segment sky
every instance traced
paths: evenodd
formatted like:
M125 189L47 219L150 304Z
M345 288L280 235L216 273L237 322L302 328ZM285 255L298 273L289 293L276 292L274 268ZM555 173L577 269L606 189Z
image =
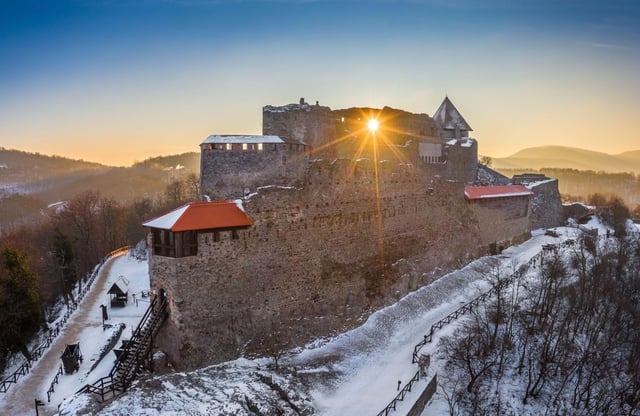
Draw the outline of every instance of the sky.
M527 147L550 145L573 146L613 154L640 149L636 124L640 110L640 3L633 0L252 0L5 0L0 2L0 147L57 155L120 166L158 155L200 151L198 145L210 134L261 134L262 106L295 103L301 98L337 109L357 106L392 107L432 115L447 94L474 130L482 156L505 157Z

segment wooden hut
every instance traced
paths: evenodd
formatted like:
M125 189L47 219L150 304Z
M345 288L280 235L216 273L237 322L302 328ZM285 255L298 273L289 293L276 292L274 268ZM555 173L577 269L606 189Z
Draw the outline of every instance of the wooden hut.
M111 295L111 307L123 307L127 305L128 299L128 293L129 289L128 284L129 284L128 280L121 276L111 287L108 291L108 294Z
M61 357L63 364L64 370L66 374L70 374L75 371L79 370L79 366L83 359L78 343L74 344L67 344L63 353Z

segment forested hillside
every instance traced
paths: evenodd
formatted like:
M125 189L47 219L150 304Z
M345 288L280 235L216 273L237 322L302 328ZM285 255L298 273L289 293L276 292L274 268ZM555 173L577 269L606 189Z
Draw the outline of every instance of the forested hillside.
M511 286L499 285L506 273L495 269L493 280L495 287L502 287L495 299L476 310L463 326L440 344L440 357L446 361L445 372L439 375L442 391L448 402L451 415L547 414L552 415L635 415L640 407L640 243L638 236L598 239L585 235L581 239L550 247L541 256L519 271L521 276Z
M0 324L0 371L10 353L27 352L26 344L40 328L46 328L46 322L54 317L62 299L66 302L73 302L73 288L82 284L93 267L110 251L126 245L135 245L146 238L146 230L140 225L146 220L190 201L198 200L200 179L194 172L188 173L183 165L169 169L162 167L163 158L158 158L151 164L126 168L110 168L108 173L85 177L94 189L89 190L82 188L59 189L59 198L65 197L63 202L49 208L32 194L25 195L12 193L0 198L0 218L5 224L0 230L0 316L5 317ZM119 187L125 190L127 197L119 199L105 192ZM171 157L171 164L181 157ZM46 191L55 196L53 188ZM95 180L101 177L105 182Z
M199 153L191 153L151 158L128 167L111 167L54 156L47 156L5 149L0 151L0 232L28 223L42 220L43 216L50 215L46 207L51 204L70 200L76 195L89 191L98 191L101 196L115 199L120 203L127 204L141 197L155 198L164 192L168 184L185 179L199 173Z

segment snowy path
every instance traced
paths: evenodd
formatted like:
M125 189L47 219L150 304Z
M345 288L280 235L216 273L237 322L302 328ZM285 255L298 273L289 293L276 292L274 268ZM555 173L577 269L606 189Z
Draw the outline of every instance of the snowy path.
M79 335L89 323L90 314L94 313L98 302L102 300L101 296L105 293L110 270L117 256L108 260L100 270L99 275L78 309L72 317L69 323L47 351L33 367L30 373L23 378L5 394L0 405L0 415L10 415L14 416L35 414L34 399L37 398L45 403L45 407L39 407L39 415L53 415L57 410L57 402L47 403L47 391L61 364L60 356L66 345L79 342Z
M398 380L404 386L418 369L416 364L411 363L413 348L428 331L431 325L490 288L486 275L497 270L504 276L510 275L518 265L525 263L539 252L543 244L558 242L560 239L538 234L522 244L506 249L502 255L482 258L461 269L448 274L435 282L406 296L397 303L372 315L365 325L341 336L317 349L306 350L291 360L295 363L304 365L329 354L341 357L333 368L344 374L336 385L319 387L313 393L315 405L320 415L377 414L396 396ZM401 415L407 412L433 375L432 369L425 380L420 380L404 402L399 402L396 414ZM421 353L433 354L436 342L425 345ZM563 228L563 233L573 237L574 230ZM446 327L436 335L441 336L453 329Z

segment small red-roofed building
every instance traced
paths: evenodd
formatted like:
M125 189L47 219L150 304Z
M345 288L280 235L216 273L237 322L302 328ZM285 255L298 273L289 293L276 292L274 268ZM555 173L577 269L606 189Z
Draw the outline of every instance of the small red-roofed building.
M519 218L528 218L529 214L529 200L534 194L534 192L522 185L502 185L498 186L465 186L464 191L465 197L469 203L500 211L502 215L502 220L509 220Z
M253 222L243 210L240 204L233 201L215 201L213 202L191 202L159 217L152 219L142 224L151 230L151 242L152 254L157 256L172 257L177 258L198 255L198 233L204 233L211 234L214 242L219 241L225 233L232 239L237 239L239 230L247 229L252 226Z
M534 192L522 185L502 185L500 186L465 186L464 191L465 198L470 206L482 220L479 224L480 234L484 244L488 245L491 254L496 254L504 248L525 240L530 237L530 211L529 206L531 197L535 195ZM520 235L514 235L513 230L523 230Z
M528 197L535 194L523 185L502 185L500 186L465 186L465 196L469 201L486 200L494 200L498 198L513 198Z

